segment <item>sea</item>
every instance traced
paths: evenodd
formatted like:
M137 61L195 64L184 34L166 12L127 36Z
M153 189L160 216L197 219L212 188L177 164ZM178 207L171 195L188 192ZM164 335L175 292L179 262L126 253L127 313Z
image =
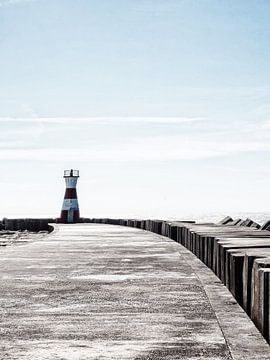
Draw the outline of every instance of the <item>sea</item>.
M197 222L211 222L216 223L220 221L227 216L231 216L234 220L239 218L244 220L244 219L248 218L261 225L263 225L266 221L270 220L270 211L268 212L230 212L226 213L222 212L218 213L219 212L211 213L212 212L206 213L208 212L202 213L188 213L178 218L172 217L174 218L168 218L168 220L193 220Z

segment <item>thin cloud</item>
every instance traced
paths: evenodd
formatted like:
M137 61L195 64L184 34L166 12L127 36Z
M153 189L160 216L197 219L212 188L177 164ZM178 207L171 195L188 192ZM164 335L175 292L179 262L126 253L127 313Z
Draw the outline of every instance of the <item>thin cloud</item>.
M123 162L128 161L154 161L177 160L193 160L225 156L250 152L270 152L270 146L269 142L214 142L190 140L176 136L172 137L147 138L139 140L126 144L109 146L101 148L58 148L12 149L1 149L0 156L0 160L22 160L55 161L105 161L119 161Z
M206 119L202 118L168 117L102 117L80 118L42 118L0 118L0 126L5 124L6 130L1 131L3 135L0 144L0 160L28 160L55 161L108 161L154 161L203 159L226 156L237 154L261 152L270 152L270 139L269 132L256 125L246 123L244 137L242 131L230 125L223 127L214 122L205 128L200 126L199 130L195 124ZM102 138L103 128L96 131L90 124L108 124L119 125L120 131L124 125L129 122L140 125L145 123L149 125L143 135L130 132L122 137L114 134L106 134L106 139ZM165 134L161 126L153 136L153 129L155 124L179 124L178 128L174 128L174 135ZM51 148L51 135L57 140L55 148ZM180 127L181 123L192 123L191 127ZM266 119L261 125L267 126L270 120ZM12 127L6 126L8 121L14 122ZM16 122L22 122L21 126L17 126ZM84 128L83 132L76 130Z
M176 124L193 122L206 120L206 118L200 117L140 117L123 116L119 117L78 117L73 118L61 117L50 117L52 118L44 117L45 118L39 117L19 118L5 117L1 117L0 122L32 123L34 124L39 123L66 124L87 123L128 123L126 122L135 123L146 123L169 124Z
M39 0L0 0L0 7L2 7L6 6L19 4L24 3L35 2Z

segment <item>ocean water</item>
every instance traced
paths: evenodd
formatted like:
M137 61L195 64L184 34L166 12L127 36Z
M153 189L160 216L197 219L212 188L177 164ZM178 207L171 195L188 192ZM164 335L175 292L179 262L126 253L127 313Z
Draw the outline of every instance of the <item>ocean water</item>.
M230 216L234 219L240 218L244 220L244 219L249 218L254 221L261 225L262 225L268 220L270 220L270 211L268 212L234 212L236 213L230 212L226 213L222 212L218 213L217 212L213 213L206 213L208 212L202 213L188 213L181 217L177 218L168 218L168 220L193 220L197 222L214 222L214 223L218 222L224 218L226 216Z

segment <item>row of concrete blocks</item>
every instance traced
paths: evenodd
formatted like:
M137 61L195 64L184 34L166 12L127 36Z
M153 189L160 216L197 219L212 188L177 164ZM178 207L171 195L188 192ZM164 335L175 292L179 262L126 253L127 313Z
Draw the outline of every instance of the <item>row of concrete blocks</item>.
M244 220L240 218L234 219L233 219L229 216L227 216L218 223L221 225L228 225L230 226L235 225L249 227L258 229L263 230L270 230L270 220L268 220L262 225L261 225L254 221L249 218L244 219Z
M265 338L269 343L270 335L270 243L270 232L266 230L258 230L256 226L250 226L254 223L247 220L245 226L237 224L235 226L233 218L228 222L225 218L218 224L209 223L197 224L193 221L175 221L124 219L107 219L87 219L88 222L118 225L133 227L153 232L168 237L182 245L192 252L216 274L223 283L227 287L254 322Z
M45 231L52 231L53 227L48 224L50 223L54 223L56 219L48 218L42 218L36 219L32 218L12 219L4 218L0 224L0 230L19 231L23 231L27 230L32 232Z
M270 229L270 221L268 221L263 225L262 226L249 218L243 219L240 218L234 219L229 216L226 216L225 218L221 220L218 224L221 225L226 225L233 226L237 225L238 226L242 226L254 228L264 230L268 230L268 226Z

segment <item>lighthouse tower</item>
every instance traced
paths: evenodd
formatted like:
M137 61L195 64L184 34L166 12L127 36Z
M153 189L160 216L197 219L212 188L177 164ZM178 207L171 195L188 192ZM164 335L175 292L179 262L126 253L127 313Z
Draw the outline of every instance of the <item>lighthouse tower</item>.
M65 170L64 173L64 177L66 185L66 189L60 218L58 222L65 223L77 223L80 217L79 212L79 206L77 197L77 193L76 189L77 181L79 177L79 170L75 170L71 169L72 170Z

